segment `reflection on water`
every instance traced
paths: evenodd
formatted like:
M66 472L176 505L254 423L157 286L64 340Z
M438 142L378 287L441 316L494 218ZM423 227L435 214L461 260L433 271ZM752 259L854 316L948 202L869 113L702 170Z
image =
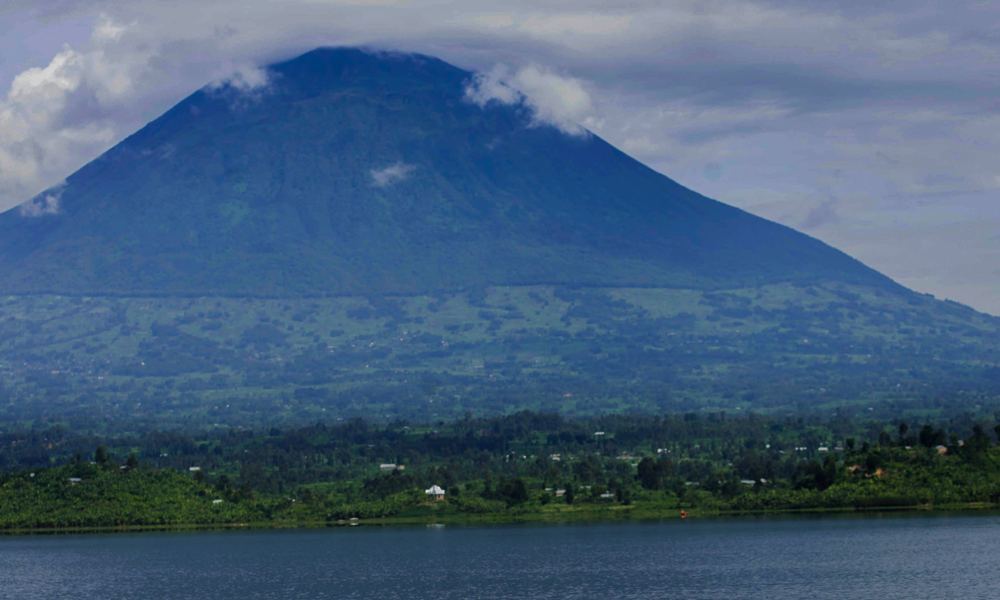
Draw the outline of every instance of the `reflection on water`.
M382 528L363 527L316 530L167 533L0 538L0 599L35 599L317 599L321 598L452 599L600 598L769 599L966 599L999 597L1000 515L971 515L745 518L632 523L460 527Z

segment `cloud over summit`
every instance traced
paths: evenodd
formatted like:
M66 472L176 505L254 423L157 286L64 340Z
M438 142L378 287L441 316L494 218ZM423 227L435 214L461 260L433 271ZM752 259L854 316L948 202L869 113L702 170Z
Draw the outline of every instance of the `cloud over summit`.
M594 103L582 80L561 75L535 65L530 65L513 72L504 65L498 65L489 71L477 74L466 89L466 98L482 107L493 101L509 105L522 102L530 109L534 122L539 125L550 125L570 135L585 135L586 131L580 123L593 116Z
M222 76L209 83L207 87L211 90L219 90L227 88L246 94L258 93L268 88L272 83L272 74L264 67L250 63L241 63L228 68Z

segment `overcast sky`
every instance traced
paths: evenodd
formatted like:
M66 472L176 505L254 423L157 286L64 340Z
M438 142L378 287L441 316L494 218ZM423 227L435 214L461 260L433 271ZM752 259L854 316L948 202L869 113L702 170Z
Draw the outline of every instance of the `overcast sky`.
M836 246L909 287L1000 315L1000 3L871 0L834 3L811 0L573 1L485 2L283 0L196 1L4 0L0 7L0 194L0 210L12 207L53 185L204 84L234 77L253 83L258 67L324 45L360 45L427 53L521 89L545 119L570 131L579 123L650 166L698 192L793 227Z

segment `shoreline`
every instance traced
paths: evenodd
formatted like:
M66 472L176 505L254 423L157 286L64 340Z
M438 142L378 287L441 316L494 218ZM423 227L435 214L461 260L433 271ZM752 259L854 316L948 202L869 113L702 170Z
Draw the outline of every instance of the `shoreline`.
M344 520L302 521L279 520L247 523L191 523L160 525L124 525L81 527L51 527L8 529L0 529L0 537L126 533L191 532L199 531L316 529L359 526L380 527L431 525L484 525L635 521L763 516L802 515L872 515L886 513L901 515L912 514L985 512L1000 509L1000 504L975 502L941 505L921 505L897 507L859 508L852 507L828 508L756 510L743 511L737 510L685 509L686 517L681 516L682 509L644 509L640 506L622 506L519 513L465 513L449 512L441 514L401 515L389 517Z

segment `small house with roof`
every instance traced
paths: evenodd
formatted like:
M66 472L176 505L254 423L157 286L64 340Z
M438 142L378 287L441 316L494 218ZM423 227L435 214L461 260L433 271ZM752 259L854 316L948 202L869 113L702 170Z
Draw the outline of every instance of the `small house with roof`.
M425 494L432 497L436 500L443 500L445 495L445 490L437 485L433 485L430 489L425 490Z

